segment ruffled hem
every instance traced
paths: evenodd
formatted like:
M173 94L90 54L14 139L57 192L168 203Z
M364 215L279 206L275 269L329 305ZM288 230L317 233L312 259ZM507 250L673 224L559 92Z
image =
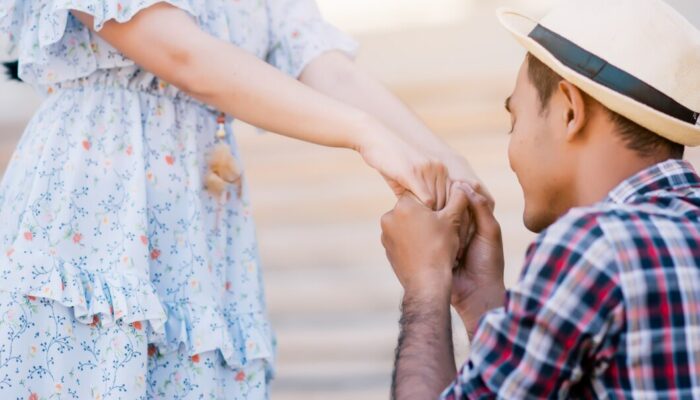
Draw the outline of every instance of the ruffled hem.
M219 350L223 358L229 367L233 369L239 369L244 367L254 360L266 360L269 378L272 378L274 361L275 341L269 324L261 313L234 314L227 317L216 308L208 305L200 306L189 304L182 305L169 302L164 302L167 315L164 331L149 331L149 343L153 343L161 353L168 353L177 351L183 345L190 356L212 350Z
M7 289L17 290L28 296L43 297L56 301L67 307L73 307L75 319L83 324L94 324L98 322L104 327L111 327L119 320L126 324L138 321L148 321L154 331L163 331L167 316L164 309L152 284L138 276L127 271L118 275L110 275L85 271L69 263L64 263L48 268L35 263L22 263L24 269L31 266L33 278L29 283ZM4 285L17 284L6 279ZM38 281L38 284L31 284Z
M50 299L74 310L75 319L81 323L107 328L119 323L124 324L142 323L137 329L145 329L149 344L154 344L162 354L178 351L183 345L189 356L218 349L227 365L233 369L243 368L254 360L266 360L268 379L273 379L275 340L269 324L262 313L237 314L225 316L214 303L199 305L184 302L178 303L161 301L152 283L128 272L112 276L106 274L87 272L67 263L50 269L34 268L34 272L47 276L38 286L18 287L16 281L9 279L1 280L0 289L19 292L30 298L39 297Z

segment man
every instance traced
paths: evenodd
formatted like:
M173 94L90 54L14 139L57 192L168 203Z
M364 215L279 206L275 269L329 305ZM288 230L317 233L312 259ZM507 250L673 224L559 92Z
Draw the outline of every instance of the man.
M689 163L682 161L684 146L700 144L700 33L662 0L571 0L562 2L538 23L511 11L499 11L501 21L528 50L511 97L505 102L513 123L508 158L525 194L525 227L540 234L528 250L519 282L508 291L504 290L502 237L491 206L478 186L455 184L445 210L433 212L408 195L400 199L395 209L382 218L383 242L393 267L405 290L392 394L399 399L464 398L636 398L683 399L700 398L700 178ZM472 338L471 355L455 379L450 323L450 304L456 309ZM472 220L475 232L463 257L458 257L466 225Z

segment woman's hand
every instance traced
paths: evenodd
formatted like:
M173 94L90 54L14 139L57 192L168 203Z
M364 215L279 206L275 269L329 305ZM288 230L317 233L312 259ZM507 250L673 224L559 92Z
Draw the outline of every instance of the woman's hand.
M320 55L306 66L300 77L300 81L312 88L331 97L365 112L378 121L423 154L430 160L436 160L446 166L450 180L470 182L478 180L469 163L438 136L433 133L406 105L378 81L341 52L331 51ZM391 179L387 179L398 195L407 186L398 184ZM486 193L487 198L492 199L490 195Z
M441 210L445 205L449 193L450 181L446 167L441 161L424 154L387 129L380 126L375 130L371 130L365 134L357 149L367 164L378 171L385 179L398 198L407 191L412 192L423 204L434 210Z

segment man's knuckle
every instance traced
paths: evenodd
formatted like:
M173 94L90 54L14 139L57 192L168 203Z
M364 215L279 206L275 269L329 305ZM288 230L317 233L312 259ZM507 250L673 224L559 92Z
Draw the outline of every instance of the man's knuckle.
M402 199L396 206L392 214L392 218L402 218L406 216L408 214L409 206L406 202L406 200Z
M393 213L392 212L388 212L381 216L380 220L380 224L383 230L384 230L388 229L391 223L393 217Z
M494 237L500 237L502 233L502 229L499 223L494 222L492 226L490 227L491 235Z

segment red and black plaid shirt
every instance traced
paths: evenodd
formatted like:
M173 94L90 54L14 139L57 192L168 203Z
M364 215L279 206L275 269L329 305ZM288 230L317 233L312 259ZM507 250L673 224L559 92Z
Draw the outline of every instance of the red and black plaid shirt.
M700 399L700 178L688 162L670 159L638 173L615 188L605 200L589 207L573 209L542 233L529 248L520 282L507 293L505 306L487 313L482 319L472 344L470 357L456 380L442 395L442 399L503 398L508 399L555 398Z

